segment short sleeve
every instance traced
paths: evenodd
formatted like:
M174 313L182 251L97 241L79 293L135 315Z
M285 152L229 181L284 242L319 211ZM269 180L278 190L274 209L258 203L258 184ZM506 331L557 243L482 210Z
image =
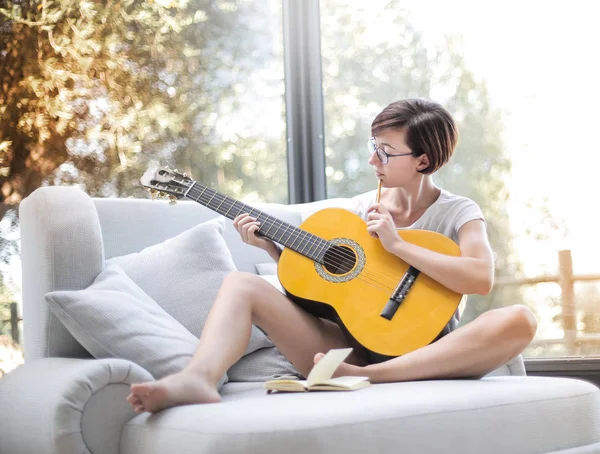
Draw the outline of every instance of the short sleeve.
M457 238L458 236L458 232L463 225L470 221L479 219L486 223L485 218L482 211L478 205L473 201L467 198L463 198L457 206L457 210L454 223L454 233Z

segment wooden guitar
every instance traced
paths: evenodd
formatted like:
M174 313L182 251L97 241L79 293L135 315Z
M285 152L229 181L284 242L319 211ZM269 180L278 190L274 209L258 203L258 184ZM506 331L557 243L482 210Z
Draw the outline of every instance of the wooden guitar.
M384 249L379 240L368 235L365 221L357 215L344 209L328 208L315 213L297 227L198 183L184 174L166 168L148 169L142 178L142 184L152 192L163 193L173 200L188 198L230 219L247 212L261 222L259 234L285 247L278 263L278 277L289 298L314 315L332 320L341 326L353 342L376 354L386 356L399 356L431 343L448 323L457 308L462 296L437 282ZM455 256L460 255L459 246L450 239L438 233L424 230L398 230L403 240L440 253Z

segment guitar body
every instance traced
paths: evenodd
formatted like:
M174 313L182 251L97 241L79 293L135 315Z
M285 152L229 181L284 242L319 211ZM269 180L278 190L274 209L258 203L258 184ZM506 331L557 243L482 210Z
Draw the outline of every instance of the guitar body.
M380 315L408 269L408 264L384 249L380 241L368 234L365 221L355 214L343 209L329 208L319 211L308 218L299 228L336 244L336 248L326 256L325 265L320 264L301 254L287 248L283 250L278 265L278 276L289 297L310 313L340 323L353 340L371 352L387 356L399 356L429 344L436 338L458 308L462 295L447 288L423 273L418 274L415 282L390 321ZM438 233L424 230L399 230L399 235L407 242L447 255L460 256L460 250L457 244L450 239Z

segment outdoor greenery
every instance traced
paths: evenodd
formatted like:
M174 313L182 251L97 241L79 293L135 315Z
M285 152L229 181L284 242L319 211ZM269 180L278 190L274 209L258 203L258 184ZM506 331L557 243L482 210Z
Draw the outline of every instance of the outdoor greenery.
M281 126L265 140L250 137L247 129L226 128L242 97L255 89L250 78L262 69L266 85L274 87L266 96L281 98L283 91L283 70L276 67L271 71L265 66L275 59L280 29L268 25L268 4L264 1L212 1L208 0L102 1L59 0L55 1L6 1L0 13L0 217L42 184L79 183L92 196L140 196L139 177L150 161L156 160L190 172L194 177L236 196L254 191L274 201L287 201L287 192L276 189L287 185L285 173L274 170L286 161ZM274 118L282 123L283 110L281 106ZM255 93L250 93L260 104L265 102ZM244 183L244 177L250 175L253 182Z

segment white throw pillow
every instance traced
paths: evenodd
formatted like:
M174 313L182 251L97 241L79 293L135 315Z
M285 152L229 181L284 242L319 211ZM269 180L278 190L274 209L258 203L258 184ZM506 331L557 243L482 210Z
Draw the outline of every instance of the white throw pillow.
M236 268L226 243L222 235L226 218L218 217L194 227L166 241L146 248L139 252L109 259L108 262L120 265L128 276L166 311L194 335L199 337L218 291L225 276ZM273 345L263 332L253 327L249 345L245 352L246 355L260 348L269 347Z
M141 366L158 379L183 369L191 359L197 346L198 339L188 331L176 320L168 314L133 282L117 264L110 264L100 273L88 288L76 291L54 291L46 294L46 299L52 311L78 342L96 358L120 358L129 360ZM225 374L218 384L219 388L228 380Z
M277 263L273 262L267 262L263 263L257 263L255 266L256 270L259 275L277 275Z

